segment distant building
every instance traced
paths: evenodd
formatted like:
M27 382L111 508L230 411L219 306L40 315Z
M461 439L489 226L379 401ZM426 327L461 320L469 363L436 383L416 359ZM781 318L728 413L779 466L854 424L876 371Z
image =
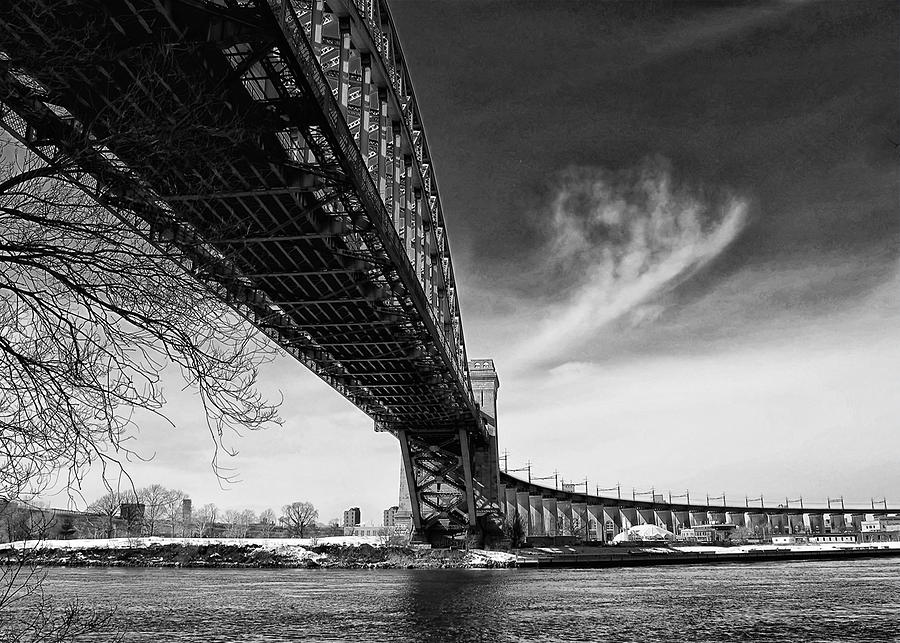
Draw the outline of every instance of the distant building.
M857 538L856 534L851 534L838 534L810 535L807 540L811 543L819 544L832 543L857 543Z
M184 498L182 502L182 536L190 535L192 532L192 501L188 498Z
M396 523L396 515L399 510L399 506L393 506L384 510L383 515L383 526L394 526Z
M861 522L861 542L867 543L874 542L881 542L900 541L900 516L886 516L888 517L872 518Z
M408 525L398 524L391 526L378 526L371 524L360 524L353 526L344 526L344 536L379 537L385 539L397 536L404 537L409 534L409 529Z
M711 543L730 542L734 533L736 526L732 524L710 524L706 525L699 525L688 528L683 528L679 535L679 540L703 543Z
M804 544L808 542L807 536L802 535L777 535L772 537L772 545L787 545Z
M359 507L352 507L343 512L343 527L352 527L361 524L361 513Z

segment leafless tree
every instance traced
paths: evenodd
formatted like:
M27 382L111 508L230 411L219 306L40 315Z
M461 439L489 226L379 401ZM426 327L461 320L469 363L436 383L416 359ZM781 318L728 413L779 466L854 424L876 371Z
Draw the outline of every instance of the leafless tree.
M39 95L55 96L80 69L118 61L131 67L130 85L110 87L107 105L79 124L67 146L36 151L23 148L12 111L0 110L0 125L11 133L0 138L0 329L0 442L0 496L11 498L33 496L64 470L69 488L76 488L89 466L116 467L133 450L129 442L137 430L131 415L136 407L160 415L165 403L159 377L166 364L174 364L204 405L212 438L214 468L229 431L259 428L277 420L276 409L256 391L257 367L274 353L271 345L199 278L198 266L170 244L162 243L157 221L136 204L111 198L103 177L85 170L96 156L130 159L127 169L114 162L123 177L146 176L162 168L189 180L205 181L190 170L202 162L232 154L257 133L240 118L213 128L187 126L225 101L223 95L198 89L196 95L160 102L169 92L155 92L167 74L179 74L169 50L156 44L136 44L133 50L118 53L95 24L74 29L48 9L36 17L4 9L0 25L0 47L32 31L34 21L42 23L55 40L50 47L17 47L4 65Z
M167 498L162 510L162 516L170 530L170 534L173 538L177 535L178 529L183 521L183 501L187 496L183 491L171 489L168 492Z
M205 537L209 535L209 532L216 521L219 514L217 506L213 503L207 503L200 507L194 514L194 526L199 537Z
M338 518L334 518L329 521L326 532L328 536L339 536L343 535L343 528Z
M232 431L260 428L278 421L276 405L269 404L256 389L257 367L273 355L273 346L221 300L214 288L199 279L199 267L170 244L138 206L110 198L114 193L87 161L99 154L132 162L122 173L129 178L164 167L188 171L202 159L221 158L254 132L225 123L214 130L186 127L193 114L222 103L223 97L206 93L163 104L150 96L171 70L166 45L142 43L125 53L112 50L95 24L73 29L48 8L30 16L10 4L0 9L0 43L4 72L25 80L34 96L53 96L78 70L105 64L131 63L131 86L109 88L107 105L87 120L65 115L77 127L65 146L25 149L21 119L2 104L0 108L0 152L0 497L27 500L60 482L75 496L87 470L100 468L106 481L118 479L129 456L144 457L136 445L135 408L164 418L163 369L173 364L203 404L212 441L212 465L217 474L225 475L218 461ZM22 630L20 639L4 629L5 640L63 640L59 632L77 630L75 624L84 612L76 603L71 612L57 613L60 630L48 620ZM43 47L14 46L39 22L54 41ZM155 502L150 503L150 532L156 528ZM13 97L4 84L0 102L10 105ZM6 623L4 608L10 602L0 602L0 623Z
M285 526L290 534L300 537L304 537L304 531L308 532L318 518L318 510L309 502L301 501L282 506L282 516L280 520Z
M270 537L277 523L277 516L274 510L270 508L267 508L259 514L259 523L263 537Z
M114 519L120 515L120 507L125 500L123 494L116 490L107 492L88 506L88 510L97 514L104 518L105 528L105 536L109 538L113 537L115 530L115 526Z
M225 512L224 520L228 524L227 535L231 537L242 538L246 537L250 526L257 521L255 512L249 509L240 511L236 510L229 510Z
M169 502L170 491L161 485L155 483L137 490L137 501L144 505L144 510L143 523L145 534L149 536L156 535L158 524L164 517L166 508Z

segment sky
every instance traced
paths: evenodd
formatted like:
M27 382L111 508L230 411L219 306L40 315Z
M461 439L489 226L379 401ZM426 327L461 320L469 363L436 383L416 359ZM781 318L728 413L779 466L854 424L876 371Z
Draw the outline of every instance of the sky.
M900 503L900 265L899 5L893 2L536 2L390 1L432 153L453 252L469 357L493 357L500 379L498 431L511 468L531 462L534 476L552 474L606 488L709 496L799 498L812 505L830 496L867 503L872 496ZM169 393L172 427L148 419L137 443L152 460L129 465L137 485L157 482L184 489L198 504L257 509L310 499L326 521L350 506L361 506L364 521L380 522L381 510L397 501L399 447L389 435L374 433L371 421L297 364L283 357L262 370L263 390L283 397L284 427L233 438L240 455L230 461L241 481L222 490L209 469L211 446L194 398L175 387ZM99 487L87 481L86 498Z

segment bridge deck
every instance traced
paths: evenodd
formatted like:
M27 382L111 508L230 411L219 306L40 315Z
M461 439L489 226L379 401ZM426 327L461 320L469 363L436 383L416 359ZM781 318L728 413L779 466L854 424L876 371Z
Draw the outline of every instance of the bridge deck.
M8 104L27 122L16 127L41 149L41 138L69 151L108 188L104 202L139 212L158 235L157 242L172 240L193 260L197 276L224 288L226 297L312 370L388 430L454 432L462 425L474 432L483 429L472 399L464 353L448 339L438 295L446 296L446 272L425 292L368 169L369 154L362 155L348 125L351 114L340 107L294 12L276 16L277 3L173 2L168 3L82 2L45 11L38 0L5 4L0 11L0 47L8 55L0 70ZM336 20L325 25L324 41L338 37ZM90 131L95 138L88 153L77 132ZM410 175L405 192L418 187Z
M546 498L554 498L558 500L612 508L633 509L650 511L712 513L752 513L780 515L823 514L870 514L881 516L897 513L886 508L832 507L804 507L725 505L714 505L698 503L673 503L604 496L565 491L522 480L505 472L500 472L500 482L508 488Z

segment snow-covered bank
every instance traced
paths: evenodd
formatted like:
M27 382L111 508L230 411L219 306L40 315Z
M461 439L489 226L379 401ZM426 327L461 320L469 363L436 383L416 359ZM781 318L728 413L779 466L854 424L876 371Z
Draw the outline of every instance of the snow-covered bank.
M312 547L319 545L355 546L364 545L381 546L381 540L375 536L368 537L358 536L341 536L314 538L211 538L163 537L156 536L152 537L126 537L122 538L21 541L0 544L0 550L12 547L31 547L72 550L83 549L122 549L160 545L205 546L211 545L230 546L248 546L270 548L276 548L289 546Z
M769 544L732 546L726 547L703 545L689 546L677 544L676 549L680 551L697 553L728 554L787 551L796 552L809 552L858 551L888 549L900 549L900 542L879 542L875 543L808 543L784 545L773 545Z
M511 553L482 550L438 550L381 544L377 537L340 536L314 539L170 538L155 537L69 540L51 540L0 544L0 561L15 560L20 552L27 551L29 560L34 564L72 566L199 567L321 567L344 568L486 568L515 566L517 557Z

